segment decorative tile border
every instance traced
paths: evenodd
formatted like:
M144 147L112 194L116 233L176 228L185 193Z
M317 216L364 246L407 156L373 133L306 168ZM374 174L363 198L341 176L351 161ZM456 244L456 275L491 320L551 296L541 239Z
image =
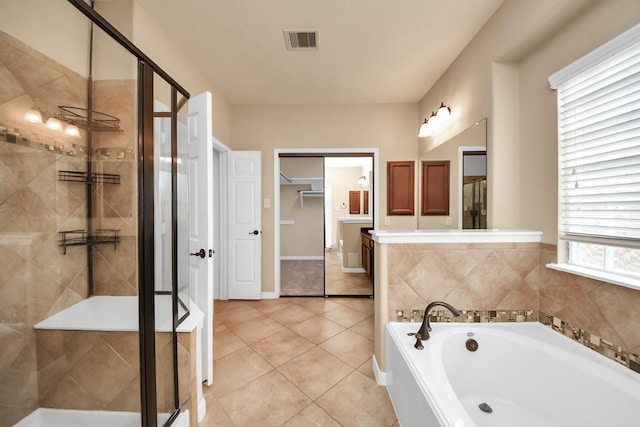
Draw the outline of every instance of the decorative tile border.
M77 144L71 144L70 146L60 141L48 138L51 142L50 143L40 142L39 137L38 140L34 140L22 135L18 129L10 129L0 124L0 141L3 141L7 143L19 145L48 152L65 155L71 157L78 157L82 158L87 156L86 148Z
M429 319L430 322L445 322L468 323L483 323L506 322L533 322L538 321L538 310L461 310L461 316L457 317L452 317L451 313L447 310L432 310ZM396 321L401 322L422 322L424 310L406 309L408 310L396 310Z
M640 374L640 356L591 333L576 327L556 317L539 310L461 310L461 316L454 318L448 310L431 310L429 322L479 323L510 322L539 322L591 349ZM422 322L424 310L408 309L396 310L396 322Z
M8 143L45 151L66 156L86 159L88 155L87 148L81 145L73 143L65 143L61 141L43 137L42 139L50 142L41 142L40 137L35 135L36 139L31 139L24 135L17 129L12 129L0 124L0 141ZM94 149L92 159L95 160L135 160L135 153L133 148L113 147L101 147L103 148Z
M640 355L628 351L596 335L582 329L578 328L559 318L545 313L539 310L539 321L543 324L585 346L634 371L640 374Z

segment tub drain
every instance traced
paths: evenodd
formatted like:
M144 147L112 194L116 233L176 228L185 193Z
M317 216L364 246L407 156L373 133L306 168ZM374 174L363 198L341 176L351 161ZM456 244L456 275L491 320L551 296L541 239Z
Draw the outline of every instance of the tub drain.
M486 413L492 413L493 411L493 409L486 403L483 403L479 404L480 411L481 410Z

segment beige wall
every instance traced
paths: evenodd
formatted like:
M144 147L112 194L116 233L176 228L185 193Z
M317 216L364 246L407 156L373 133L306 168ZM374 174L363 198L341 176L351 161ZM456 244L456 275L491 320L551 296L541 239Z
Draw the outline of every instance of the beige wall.
M229 103L218 91L214 84L206 79L203 75L175 44L171 38L150 17L147 12L134 2L133 7L133 28L132 41L137 46L149 57L188 91L193 96L206 91L212 92L213 106L213 136L228 146L231 146L230 117L231 112Z
M288 185L282 184L280 188L280 211L282 220L293 220L294 224L281 225L281 257L301 256L318 257L324 256L324 197L308 197L304 199L302 207L298 190L310 190L310 184L294 185ZM318 157L310 158L280 158L280 169L288 178L322 178L323 172L323 159Z
M416 160L416 144L417 120L415 104L383 104L375 105L232 105L232 128L233 150L262 150L262 198L273 199L274 191L273 150L277 148L378 148L380 159L380 205L384 206L386 198L386 162L392 160ZM273 209L262 208L263 239L262 288L265 292L274 290L274 252ZM380 220L381 228L416 228L416 216L390 217L391 226L384 226L384 221ZM380 209L382 218L385 214L384 209Z

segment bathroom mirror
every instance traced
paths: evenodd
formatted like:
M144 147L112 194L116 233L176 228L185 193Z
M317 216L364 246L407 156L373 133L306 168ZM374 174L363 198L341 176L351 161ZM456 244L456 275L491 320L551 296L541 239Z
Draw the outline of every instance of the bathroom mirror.
M425 161L449 161L450 166L449 175L450 188L449 201L449 215L418 215L418 229L445 229L486 228L487 220L486 193L487 185L486 166L487 154L486 149L487 119L484 118L440 145L419 153L418 163ZM419 203L421 203L423 195L422 177L420 175L418 191Z

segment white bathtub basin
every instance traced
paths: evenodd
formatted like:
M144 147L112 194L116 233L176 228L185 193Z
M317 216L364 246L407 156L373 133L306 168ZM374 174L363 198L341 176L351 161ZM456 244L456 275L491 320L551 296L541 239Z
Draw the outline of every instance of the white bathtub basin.
M415 338L406 335L419 329L419 323L392 323L387 324L387 371L391 377L388 389L401 426L499 427L504 426L532 427L603 426L638 426L640 422L640 375L538 323L502 323L482 324L434 323L430 340L424 342L424 351L414 349ZM468 351L464 345L470 337L478 342L478 349L474 352ZM483 412L479 406L484 403L491 407L492 413Z

